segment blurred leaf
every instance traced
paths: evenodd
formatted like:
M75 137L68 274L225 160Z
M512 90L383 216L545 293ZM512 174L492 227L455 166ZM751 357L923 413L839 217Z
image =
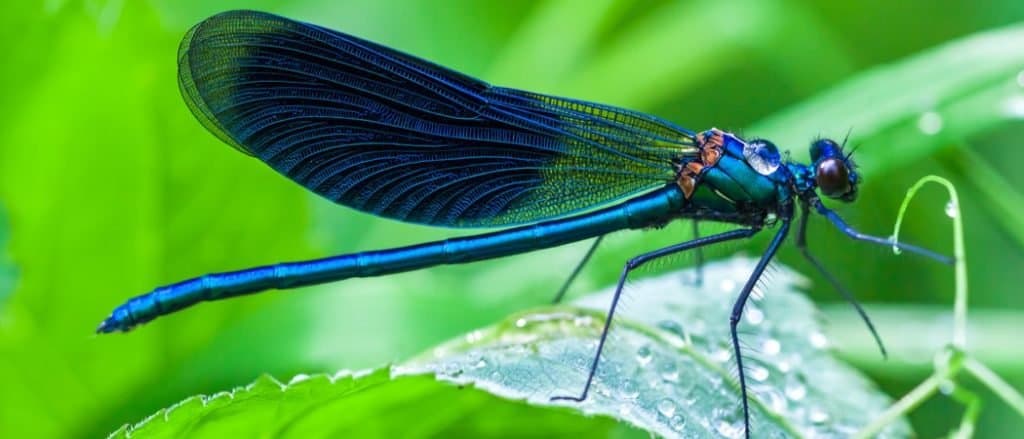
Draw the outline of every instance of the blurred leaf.
M574 0L570 1L544 1L527 17L496 58L496 62L485 77L493 84L516 84L536 90L553 90L575 63L590 50L603 26L622 8L624 2L620 0ZM566 22L574 22L573 32L563 32Z
M235 153L204 132L180 102L175 77L177 33L158 32L155 17L138 2L128 2L108 34L98 35L101 26L81 7L70 6L46 19L52 43L34 55L48 59L19 90L18 109L0 121L0 197L8 208L11 227L10 255L21 270L17 288L7 301L0 328L0 375L17 378L0 393L0 437L47 437L92 436L165 404L140 407L138 395L145 393L225 325L261 300L203 309L125 337L92 338L95 322L127 297L195 273L266 262L265 253L285 258L309 257L306 242L286 236L306 230L306 193L268 172L259 163ZM245 357L222 361L245 363Z
M1020 227L1024 222L1024 194L996 170L991 167L986 161L974 154L958 154L954 157L948 155L939 157L948 169L967 181L982 195L982 204L1002 226L1007 233L1016 239L1020 246L1024 249L1024 228ZM1024 113L1024 95L1020 95L1019 101ZM1024 72L1020 78L1024 79Z
M452 436L455 431L465 432L468 404L475 413L487 413L493 425L486 430L505 436L558 436L564 434L565 424L538 423L533 416L546 412L521 405L504 416L493 416L492 406L513 407L509 403L473 392L466 395L432 383L426 377L485 390L500 397L540 407L563 406L583 414L611 417L665 437L742 436L739 388L734 379L727 317L738 286L744 283L756 260L739 258L706 266L705 275L716 284L702 288L679 288L694 273L674 274L634 283L617 319L588 399L580 404L551 403L552 395L577 395L583 384L612 291L606 291L579 299L577 308L551 308L513 316L496 325L473 332L432 349L429 353L391 370L391 383L386 370L378 370L364 377L331 380L321 376L286 389L265 378L231 397L193 398L158 415L134 431L166 436L274 432L299 437L342 431L355 438L371 432L388 436ZM886 408L889 400L853 370L834 360L826 349L827 341L814 319L813 305L793 290L802 280L788 269L777 267L770 292L748 304L742 329L748 349L745 355L752 399L753 431L763 437L846 437ZM886 432L885 437L904 437L910 433L902 422ZM565 411L557 408L541 418L565 416ZM474 424L471 437L485 434ZM786 316L775 321L765 316ZM446 407L442 416L435 407Z
M1018 76L1024 69L1024 24L975 34L893 63L866 71L819 95L772 116L749 128L750 132L770 138L785 148L793 148L794 155L802 159L808 156L806 146L816 136L828 136L840 139L850 130L852 143L865 145L856 156L864 174L869 176L900 167L969 136L991 129L994 125L1024 117L1024 96Z
M159 16L161 22L165 27L173 29L187 29L204 19L219 12L235 9L241 9L264 10L268 11L281 9L291 3L305 3L301 0L296 1L276 0L221 0L214 2L206 0L148 0L152 7Z
M785 1L768 1L743 3L708 1L670 2L646 9L642 17L615 31L613 40L603 47L593 51L592 56L573 71L545 83L558 84L556 88L538 90L635 108L646 108L682 91L694 88L707 80L737 67L756 64L759 71L781 75L787 82L812 89L822 80L847 72L850 67L841 50L813 17L804 13L801 6ZM562 27L550 26L547 39L561 39ZM522 77L530 78L531 67L529 63L517 63ZM801 67L813 61L817 68L812 76ZM799 35L815 35L805 39Z
M864 335L863 323L846 303L824 306L823 313L829 322L827 333L833 336L841 357L863 370L873 373L884 373L888 376L919 380L933 370L935 353L943 350L949 342L952 322L951 305L891 304L870 304L865 307L877 328L885 328L883 334L894 335L884 338L890 353L886 359L878 355L873 339ZM1020 365L1024 354L1024 346L1018 343L1020 332L1018 322L1024 321L1024 313L1011 309L971 308L968 329L971 356L993 368L1015 377L1023 372ZM915 334L915 337L901 337L897 334Z

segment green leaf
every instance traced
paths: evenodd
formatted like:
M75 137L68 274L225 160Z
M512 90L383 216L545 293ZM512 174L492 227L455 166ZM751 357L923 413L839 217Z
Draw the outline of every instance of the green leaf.
M76 7L38 20L46 24L48 47L34 50L48 60L38 69L14 69L15 98L4 94L0 120L0 193L13 231L9 251L20 272L16 290L6 300L0 320L0 375L19 378L0 391L0 437L94 437L125 421L165 405L165 401L146 403L144 399L158 383L233 319L256 307L258 302L188 313L176 325L148 328L131 336L98 339L90 336L98 319L127 297L193 274L260 263L270 254L289 259L311 256L308 243L290 236L288 231L305 230L307 194L210 137L181 104L174 71L178 32L158 31L159 23L142 3L129 2L106 38L97 37L98 23ZM223 362L244 363L249 360L241 356ZM252 206L274 206L258 211Z
M283 387L265 377L230 397L192 398L137 425L132 431L161 436L214 436L230 432L308 437L343 431L353 437L372 432L413 437L451 434L471 427L473 435L562 435L569 428L590 430L610 428L603 421L581 418L564 423L569 413L611 418L665 437L742 437L742 414L729 341L728 316L732 301L756 262L745 257L706 266L705 276L716 281L692 287L693 272L677 273L642 281L629 287L588 398L582 403L552 403L552 395L575 395L581 391L612 291L585 296L570 307L551 307L513 316L496 325L471 332L401 365L362 374L342 373L337 380L320 376ZM794 290L805 281L787 268L776 267L768 294L750 299L741 326L752 411L752 428L759 437L846 437L887 407L889 400L853 370L832 358L812 304ZM904 437L910 434L905 423L897 423L882 437ZM455 392L442 383L469 386L489 392ZM465 422L476 417L487 418L470 427ZM539 419L560 418L563 422L535 422Z
M614 40L594 53L574 71L559 75L557 87L546 87L551 80L526 79L543 82L520 84L532 89L636 108L646 108L676 93L697 88L710 78L728 73L730 69L756 61L761 69L807 87L849 69L836 42L821 30L821 24L799 6L780 1L740 3L708 1L670 2L644 9L642 16L616 30ZM549 40L561 40L562 28L551 26L547 34ZM519 62L520 77L532 78L530 63ZM798 29L816 38L799 38L783 29ZM813 76L799 67L813 62L817 67ZM714 26L722 17L728 17L728 26Z
M8 296L13 288L16 274L8 254L7 249L9 234L8 226L6 218L6 213L0 205L0 309L3 309L5 303Z
M326 437L396 437L411 438L444 437L528 437L588 435L608 436L615 431L627 431L607 418L585 418L565 410L548 410L498 398L476 389L464 389L423 376L392 377L387 367L373 371L357 373L341 372L335 375L296 376L287 386L265 375L247 387L210 396L195 396L160 412L133 428L126 426L114 433L113 437L257 437L307 438Z

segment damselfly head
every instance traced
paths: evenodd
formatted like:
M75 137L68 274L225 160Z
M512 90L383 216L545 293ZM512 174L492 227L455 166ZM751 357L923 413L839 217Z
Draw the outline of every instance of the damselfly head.
M813 162L814 177L821 194L833 199L837 199L846 202L851 202L856 199L859 176L855 171L855 165L852 158L843 154L842 146L829 139L819 139L812 143L810 150L810 155Z

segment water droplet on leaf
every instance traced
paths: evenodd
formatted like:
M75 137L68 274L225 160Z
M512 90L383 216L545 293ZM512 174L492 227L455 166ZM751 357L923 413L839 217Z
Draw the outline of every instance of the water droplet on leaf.
M761 401L765 401L769 408L774 412L778 414L784 415L788 408L788 401L782 391L771 385L764 385L754 389Z
M445 375L451 376L453 377L460 376L463 372L462 368L456 363L449 363L442 366L442 370L440 372Z
M795 401L800 401L806 396L807 390L802 375L798 373L796 374L791 374L787 376L784 392L789 399Z
M658 412L667 418L671 418L675 413L677 408L675 403L671 399L665 398L658 402L657 407Z
M733 439L737 439L744 436L744 426L742 422L729 422L721 419L718 423L715 429L719 434L726 438Z
M680 431L684 429L686 425L685 419L680 415L673 415L669 421L669 427L676 431Z
M757 381L765 381L769 377L770 373L768 369L764 367L760 366L754 366L749 369L749 374L751 378Z
M815 424L821 424L826 422L829 420L829 416L827 412L818 407L811 407L808 412L808 420Z
M682 328L677 322L670 320L662 320L657 323L657 326L662 329L673 334L683 337L684 333Z
M679 371L677 365L673 362L669 361L661 364L659 372L661 376L665 381L674 382L678 382L679 378Z
M641 367L645 367L652 361L653 355L648 345L644 345L638 349L636 357L638 362Z
M622 382L620 388L620 392L624 398L630 399L634 399L638 397L639 393L639 388L637 384L633 380L627 379Z
M752 325L758 325L764 321L764 313L760 309L752 305L752 304L747 306L747 308L745 311L744 316L748 323Z
M466 342L471 344L480 341L483 337L482 331L477 330L467 333L465 337Z
M731 351L726 348L722 347L718 349L711 353L711 358L716 361L722 363L729 361L731 357Z

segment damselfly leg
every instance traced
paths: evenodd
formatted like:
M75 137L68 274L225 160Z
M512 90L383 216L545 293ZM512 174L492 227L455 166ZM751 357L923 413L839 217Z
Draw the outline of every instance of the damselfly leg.
M553 305L561 302L575 280L581 272L583 268L589 261L604 238L604 234L595 239L583 257L559 289L552 301ZM693 281L693 285L697 287L701 286L703 282L703 273L704 257L703 248L699 247L695 249L695 273ZM695 219L692 223L694 239L700 239L699 224Z
M790 226L790 218L783 218L782 223L765 253L762 256L740 293L734 305L730 318L731 339L734 351L740 384L743 410L745 435L749 439L750 429L748 397L737 329L746 302L767 266L788 234Z
M819 213L827 218L842 232L853 239L888 246L894 246L901 250L918 254L949 265L954 264L954 258L920 247L904 243L896 243L890 238L886 238L864 234L850 226L835 212L827 208L818 200L813 200L813 204L815 208Z
M810 208L805 202L801 206L801 214L800 221L796 238L796 245L802 254L834 288L843 298L853 306L868 328L876 343L883 357L887 357L887 352L882 341L873 324L866 312L856 299L853 294L840 283L837 278L832 275L817 258L810 253L806 240L806 236L807 226L810 214Z
M689 241L643 254L631 259L626 263L620 276L603 327L595 354L591 362L585 385L579 396L554 396L550 400L570 400L579 402L585 400L590 390L609 331L611 323L628 275L631 271L653 260L673 254L717 243L749 237L755 234L760 229L751 228L747 229L739 229Z
M563 284L552 301L553 304L557 304L561 302L571 285L587 263L590 260L596 249L600 244L604 237L604 235L596 237L581 261L577 265Z

